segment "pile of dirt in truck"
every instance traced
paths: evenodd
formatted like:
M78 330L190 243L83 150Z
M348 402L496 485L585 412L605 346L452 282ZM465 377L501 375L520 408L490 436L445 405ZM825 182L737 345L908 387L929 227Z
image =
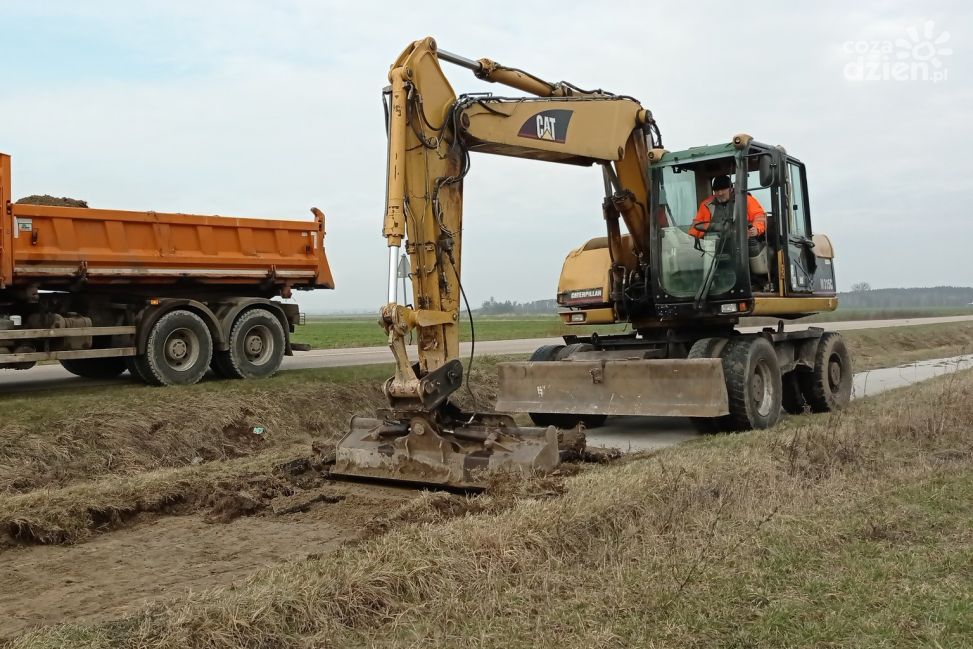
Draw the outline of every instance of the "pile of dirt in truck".
M21 198L15 204L20 204L46 206L66 207L89 208L88 203L83 200L65 197L57 197L46 195L32 195Z

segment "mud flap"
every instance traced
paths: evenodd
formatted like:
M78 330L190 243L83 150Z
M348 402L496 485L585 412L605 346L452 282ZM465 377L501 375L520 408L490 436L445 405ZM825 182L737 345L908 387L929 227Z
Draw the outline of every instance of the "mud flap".
M516 362L499 364L499 393L495 410L501 412L712 417L728 414L728 401L721 360L717 359L654 359L649 360L574 360L539 362Z
M555 428L498 427L473 425L460 427L442 434L422 425L407 425L375 418L353 417L349 433L340 441L336 449L336 462L331 474L463 488L485 488L490 476L498 472L527 474L536 471L550 471L559 464L558 436Z

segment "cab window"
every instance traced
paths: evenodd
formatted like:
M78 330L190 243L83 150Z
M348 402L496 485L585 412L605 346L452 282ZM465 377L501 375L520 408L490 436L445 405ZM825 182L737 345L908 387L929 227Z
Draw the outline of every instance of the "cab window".
M788 220L788 231L791 236L808 238L811 234L808 225L806 197L802 173L800 165L788 161L787 166L788 192L787 216Z

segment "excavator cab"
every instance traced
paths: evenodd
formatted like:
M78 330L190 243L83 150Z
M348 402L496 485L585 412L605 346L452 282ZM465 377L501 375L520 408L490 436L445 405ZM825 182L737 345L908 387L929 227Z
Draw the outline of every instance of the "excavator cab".
M827 310L834 295L834 274L829 244L825 237L819 237L820 249L813 239L806 190L806 172L803 164L779 147L771 147L750 141L745 146L719 145L666 154L652 168L654 207L658 220L660 247L655 275L659 280L657 303L681 307L692 297L694 307L707 313L742 314L752 313L761 297L823 297L820 309ZM724 223L710 222L703 238L697 239L688 235L699 205L709 197L712 178L723 175L730 176L734 184L732 219ZM766 231L757 237L748 237L748 208L758 204L766 219ZM795 315L806 315L806 302L794 304Z
M563 264L557 295L565 324L603 324L633 320L646 323L663 315L666 319L691 321L724 320L735 322L744 315L771 315L785 318L802 317L810 312L834 310L836 304L832 246L826 236L812 233L804 163L788 155L782 147L761 144L742 134L727 143L662 153L648 168L651 183L649 271L645 273L647 287L635 292L630 284L621 297L616 285L613 299L611 279L613 263L605 236L593 239L570 253ZM707 223L696 223L696 229L706 231L700 238L691 234L701 204L712 195L712 180L727 175L733 183L732 208ZM766 232L749 241L747 211L755 201L766 216Z

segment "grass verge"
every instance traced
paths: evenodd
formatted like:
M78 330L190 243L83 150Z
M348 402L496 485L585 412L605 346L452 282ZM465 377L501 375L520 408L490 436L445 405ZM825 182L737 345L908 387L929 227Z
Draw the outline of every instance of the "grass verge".
M373 409L383 398L379 378L385 367L330 371L324 381L312 371L289 372L269 380L256 382L211 381L197 386L156 389L141 385L123 384L48 395L13 395L0 399L4 416L0 425L0 495L61 486L106 475L130 476L141 472L243 457L317 438L333 436L346 425L350 412Z
M350 415L368 413L385 404L380 387L392 371L389 365L289 371L264 381L208 381L196 386L159 389L140 385L123 384L39 395L7 395L0 398L0 507L6 497L39 489L57 489L112 476L127 479L140 473L248 457L318 440L329 442L344 432ZM854 356L857 372L923 359L958 355L973 350L973 322L844 332L844 336ZM515 357L478 358L471 379L479 409L492 409L496 390L495 363ZM458 396L472 406L465 389Z
M46 629L18 638L13 647L78 647L465 646L489 647L708 646L961 647L973 642L973 374L965 372L853 404L841 414L807 417L800 425L742 435L720 436L668 449L651 458L589 471L568 480L561 496L522 499L503 511L473 514L439 523L407 525L325 558L310 558L260 572L238 587L202 593L114 623Z

